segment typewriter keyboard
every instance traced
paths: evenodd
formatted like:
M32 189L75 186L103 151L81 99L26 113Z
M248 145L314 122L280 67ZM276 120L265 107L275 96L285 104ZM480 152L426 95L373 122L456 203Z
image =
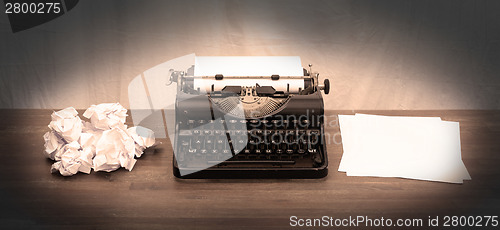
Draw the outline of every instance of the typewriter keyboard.
M178 133L176 159L181 166L202 167L207 164L214 165L220 163L219 167L230 166L234 164L269 164L281 167L310 167L312 163L321 164L321 158L318 154L321 149L321 133L319 128L305 120L300 124L294 121L286 122L278 122L271 120L227 120L210 121L200 120L189 120L180 124L182 128Z

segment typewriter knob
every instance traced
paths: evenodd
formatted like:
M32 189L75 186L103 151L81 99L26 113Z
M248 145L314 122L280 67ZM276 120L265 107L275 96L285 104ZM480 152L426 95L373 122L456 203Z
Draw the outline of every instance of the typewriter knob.
M329 79L325 79L324 82L324 92L325 94L329 94L330 86Z
M325 79L324 82L324 84L322 85L318 85L318 89L320 90L324 90L325 95L326 94L329 94L330 86L329 79Z

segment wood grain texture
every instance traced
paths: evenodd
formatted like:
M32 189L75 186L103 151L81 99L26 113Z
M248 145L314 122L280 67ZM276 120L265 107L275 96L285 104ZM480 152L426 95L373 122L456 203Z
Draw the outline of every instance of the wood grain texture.
M178 180L172 174L172 149L166 139L153 151L142 156L131 172L121 169L111 173L93 172L89 175L80 173L71 177L66 177L50 173L51 160L46 159L43 154L43 134L47 131L51 110L0 110L0 226L24 228L97 229L139 228L156 229L222 229L280 229L289 227L289 218L293 215L304 218L319 218L323 216L344 217L361 215L376 218L422 218L427 221L428 216L443 215L500 215L500 166L500 145L498 139L500 132L500 111L328 111L326 115L330 122L325 131L331 134L339 133L336 114L353 114L357 112L386 115L425 116L440 116L444 120L460 122L463 161L473 179L461 185L394 178L350 177L337 171L342 153L342 147L337 136L328 145L330 174L325 178L308 180Z

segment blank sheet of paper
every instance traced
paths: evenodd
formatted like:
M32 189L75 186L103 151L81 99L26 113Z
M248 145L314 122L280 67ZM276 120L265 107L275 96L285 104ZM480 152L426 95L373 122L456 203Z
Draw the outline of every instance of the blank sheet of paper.
M225 76L269 76L277 74L283 76L303 76L303 69L300 58L299 56L196 56L194 74L196 76L214 76L217 74L221 74Z
M471 179L461 159L459 122L441 121L440 117L398 117L357 114L353 115L339 115L344 153L338 171L346 172L348 176L362 176L395 177L456 183L462 183L464 179Z

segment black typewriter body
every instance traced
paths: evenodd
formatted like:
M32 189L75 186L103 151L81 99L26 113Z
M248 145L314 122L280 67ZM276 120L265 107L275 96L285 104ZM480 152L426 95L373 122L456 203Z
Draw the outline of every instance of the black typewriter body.
M307 80L304 89L298 94L291 94L282 91L278 92L271 87L260 87L257 81L256 87L226 86L223 90L200 93L199 89L193 89L190 76L175 76L183 79L184 83L179 84L175 107L176 119L173 167L173 172L176 177L187 179L256 178L322 178L328 174L328 162L324 130L324 107L322 95L320 90L314 90L314 79ZM214 76L219 80L224 80L224 76ZM272 75L273 81L280 76Z

